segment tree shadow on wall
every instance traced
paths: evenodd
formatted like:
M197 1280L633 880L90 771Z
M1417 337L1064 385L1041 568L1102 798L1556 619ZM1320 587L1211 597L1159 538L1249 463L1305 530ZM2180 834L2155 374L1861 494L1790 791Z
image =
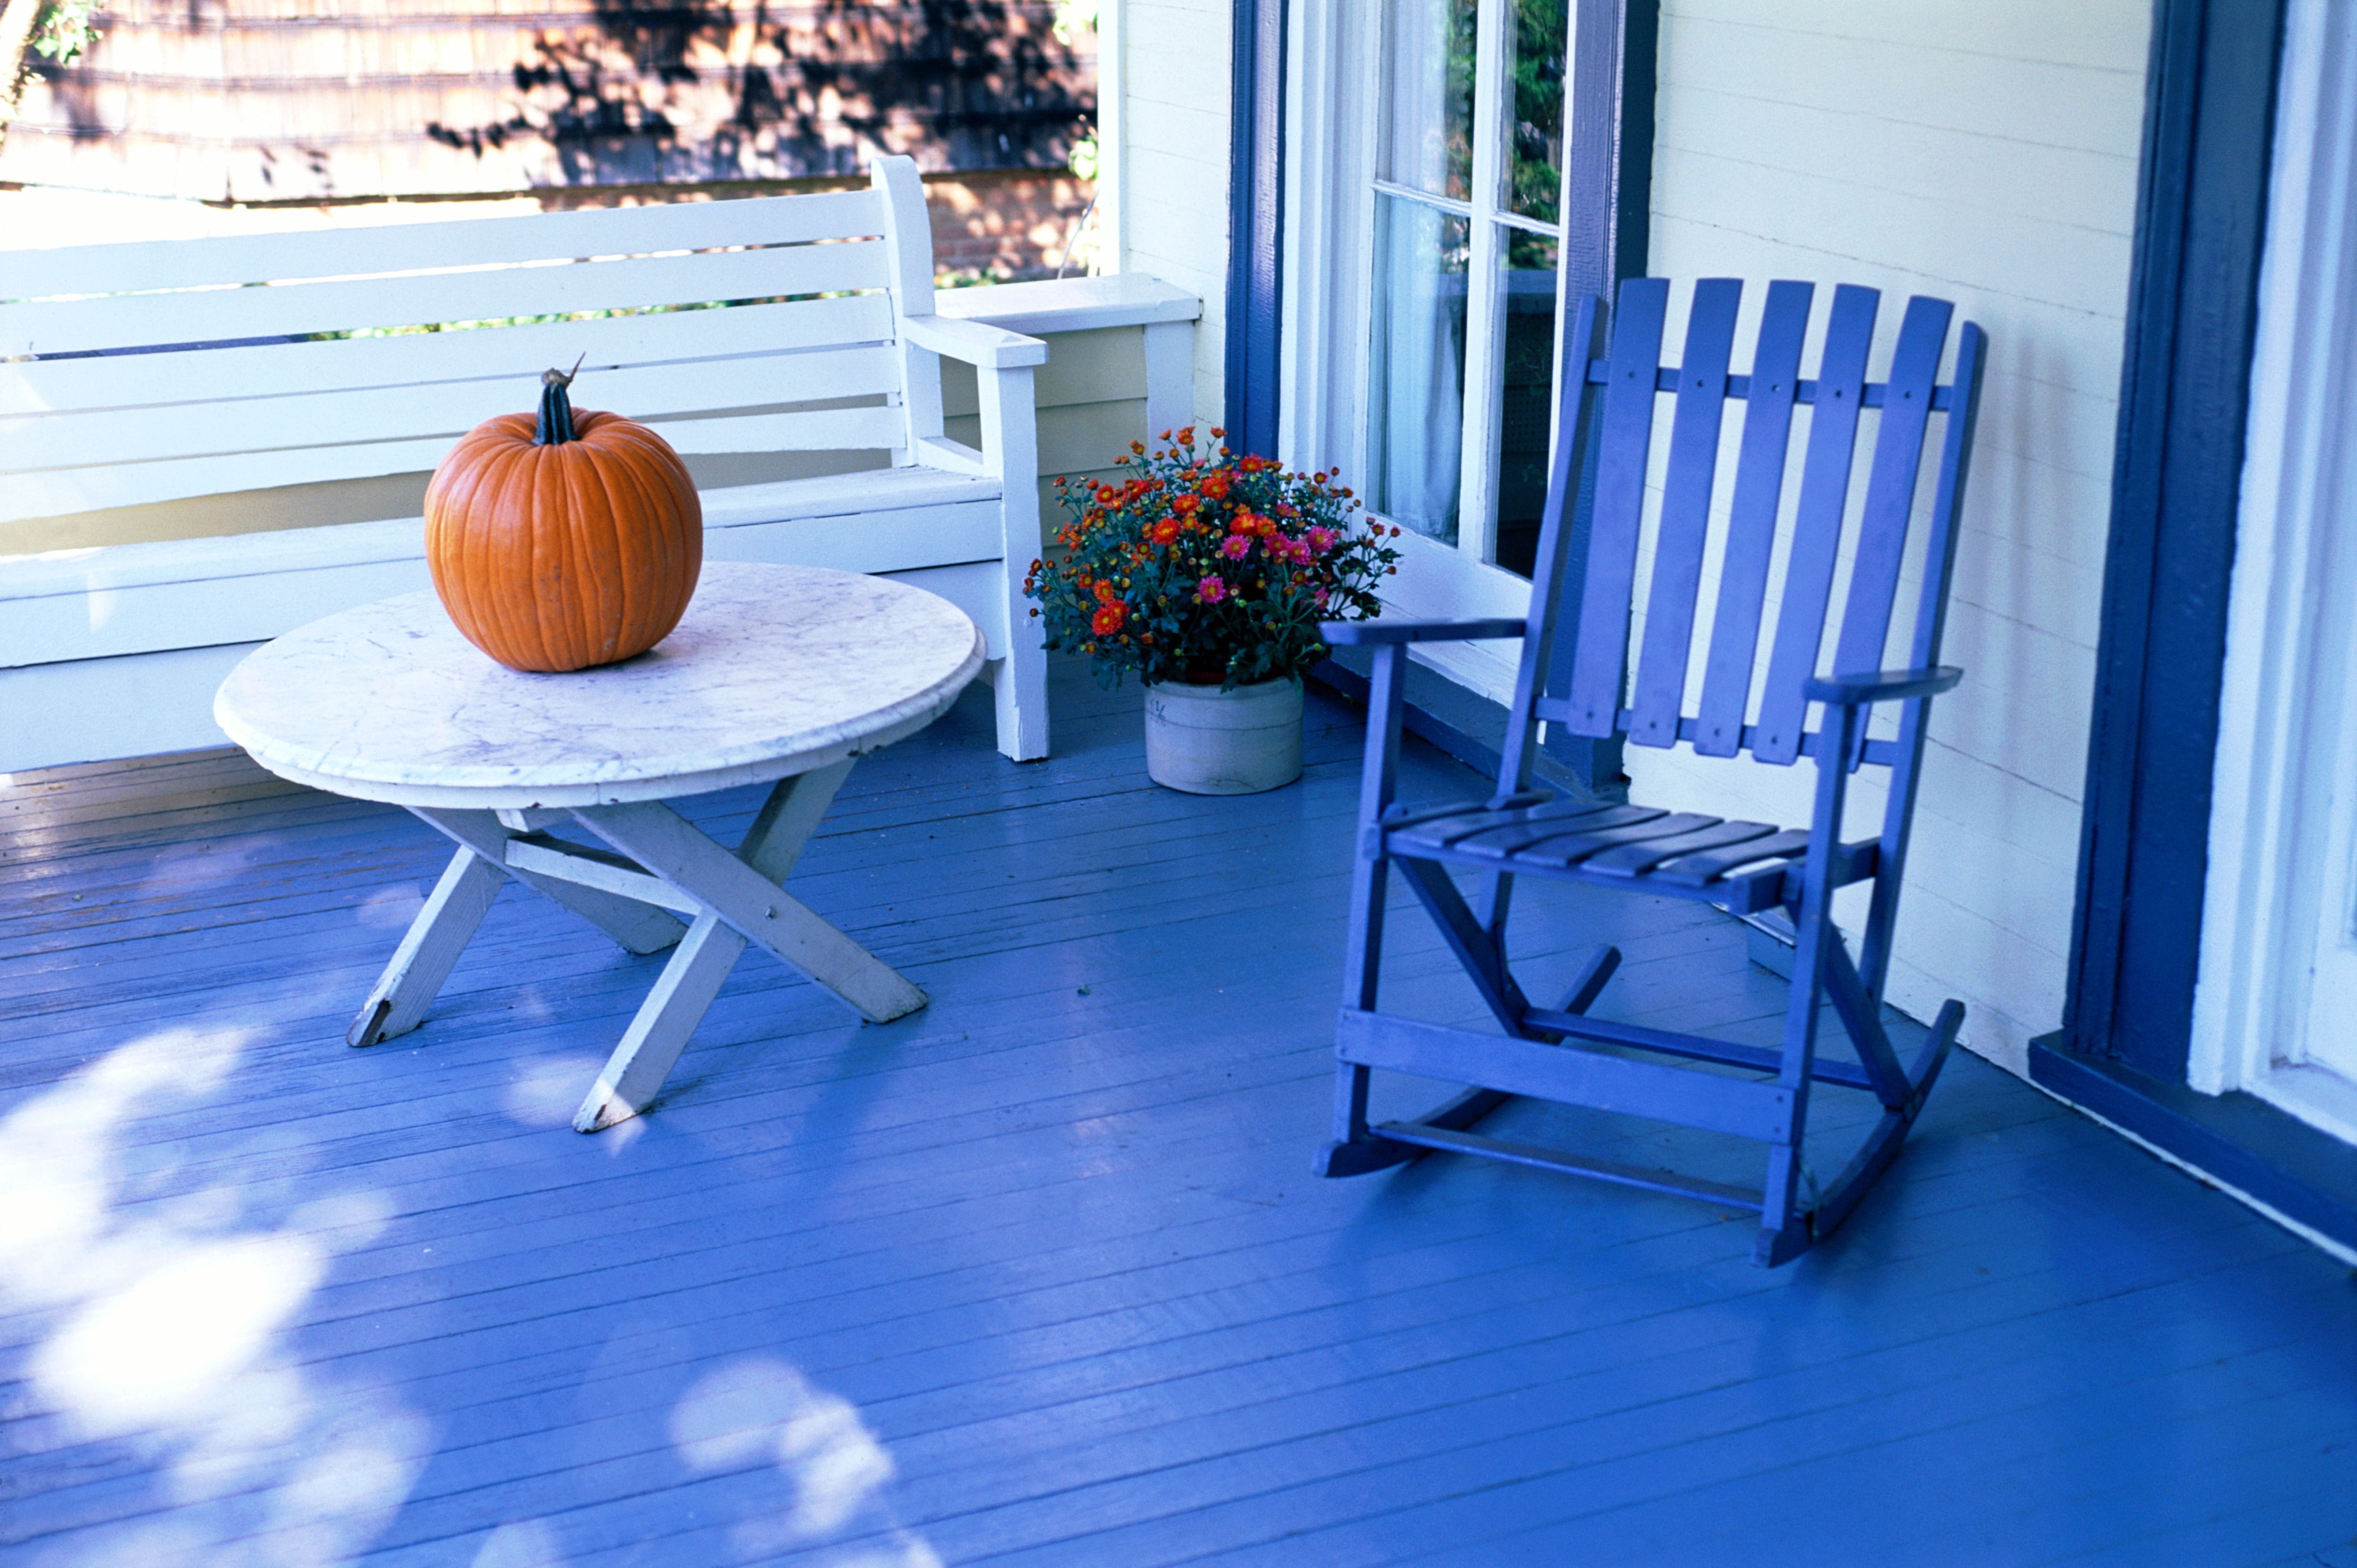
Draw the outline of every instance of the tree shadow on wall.
M910 153L931 171L1060 166L1094 116L1093 64L1054 38L1052 0L823 0L773 16L767 0L597 0L597 13L571 32L547 32L535 42L535 60L516 68L517 113L488 126L427 126L434 140L478 154L531 138L551 146L562 184L598 185L851 175L877 153Z

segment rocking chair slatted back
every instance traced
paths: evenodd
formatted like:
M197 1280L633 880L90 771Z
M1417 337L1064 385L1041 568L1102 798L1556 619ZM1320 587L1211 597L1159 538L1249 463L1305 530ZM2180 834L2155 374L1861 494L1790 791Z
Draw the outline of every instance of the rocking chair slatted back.
M1815 749L1804 687L1821 661L1855 474L1862 411L1879 411L1832 668L1849 673L1879 668L1893 617L1932 413L1950 413L1922 595L1911 640L1917 668L1935 661L1952 558L1953 499L1961 489L1968 418L1954 418L1954 385L1936 382L1953 306L1919 296L1907 305L1887 382L1865 379L1880 301L1877 290L1846 285L1835 289L1816 378L1797 375L1814 289L1804 282L1770 284L1749 374L1729 373L1741 282L1706 279L1695 285L1681 364L1660 364L1670 293L1665 279L1623 282L1609 355L1583 379L1603 388L1590 539L1577 628L1544 695L1523 684L1518 713L1564 724L1572 733L1665 747L1685 739L1702 755L1730 757L1748 747L1760 761L1785 765ZM1684 711L1727 399L1747 402L1698 711ZM1797 403L1812 407L1775 628L1756 720L1747 725ZM1675 393L1641 644L1631 682L1628 656L1656 399ZM1983 337L1968 323L1958 339L1957 381L1976 385ZM1568 532L1552 514L1540 551L1542 575L1556 577ZM1854 760L1897 763L1905 746L1863 742ZM1561 417L1578 420L1583 378L1566 377ZM1526 679L1551 661L1529 657L1545 634L1537 627L1525 647ZM1584 318L1572 338L1593 342L1595 321Z

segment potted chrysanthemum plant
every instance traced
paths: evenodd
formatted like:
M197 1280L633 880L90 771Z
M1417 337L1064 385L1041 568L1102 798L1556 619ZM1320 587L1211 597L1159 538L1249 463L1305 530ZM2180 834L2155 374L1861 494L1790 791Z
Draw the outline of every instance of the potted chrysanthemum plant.
M1361 503L1329 473L1298 474L1266 457L1232 455L1215 426L1200 446L1194 427L1162 434L1163 446L1135 443L1119 482L1057 478L1060 498L1071 518L1057 535L1058 556L1034 563L1025 585L1044 622L1047 646L1088 655L1100 683L1112 688L1134 673L1145 687L1148 773L1165 786L1198 794L1247 793L1279 787L1300 776L1302 750L1302 673L1326 655L1320 621L1366 619L1381 612L1375 586L1400 556L1387 541L1400 532L1354 516Z

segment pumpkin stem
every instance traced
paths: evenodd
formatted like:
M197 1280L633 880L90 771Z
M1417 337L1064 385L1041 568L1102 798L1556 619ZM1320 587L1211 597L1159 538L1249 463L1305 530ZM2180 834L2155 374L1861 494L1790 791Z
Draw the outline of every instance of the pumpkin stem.
M543 390L536 420L533 440L534 445L554 445L574 441L576 437L567 388L586 358L586 350L570 372L549 368L543 375Z

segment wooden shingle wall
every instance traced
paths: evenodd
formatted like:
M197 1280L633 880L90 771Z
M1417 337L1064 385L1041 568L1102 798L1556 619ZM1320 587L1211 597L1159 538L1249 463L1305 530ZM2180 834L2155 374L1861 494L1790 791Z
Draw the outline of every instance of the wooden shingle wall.
M1205 303L1195 341L1196 417L1207 423L1220 419L1224 398L1225 306L1229 229L1231 5L1228 0L1122 0L1121 46L1124 55L1124 270L1145 272L1193 294Z
M0 180L237 203L855 176L878 153L909 153L926 171L1060 167L1094 109L1094 59L1085 29L1070 45L1053 37L1053 0L650 0L625 6L597 0L105 0L95 48L70 68L38 73L0 157Z
M1907 295L1946 296L1991 333L1992 352L1944 656L1968 671L1964 687L1937 703L1890 992L1892 1003L1922 1018L1953 995L1970 1007L1965 1043L2018 1071L2026 1040L2060 1021L2069 941L2136 186L2150 7L2140 0L1999 0L1971 6L1921 0L1872 6L1805 0L1764 8L1744 0L1664 0L1650 271L1675 278L1731 274L1752 282L1736 360L1747 364L1763 283L1785 277L1874 285L1886 295L1872 375L1881 375ZM1794 822L1806 821L1811 770L1766 768L1631 746L1627 765L1636 799ZM1868 789L1855 823L1881 803Z

